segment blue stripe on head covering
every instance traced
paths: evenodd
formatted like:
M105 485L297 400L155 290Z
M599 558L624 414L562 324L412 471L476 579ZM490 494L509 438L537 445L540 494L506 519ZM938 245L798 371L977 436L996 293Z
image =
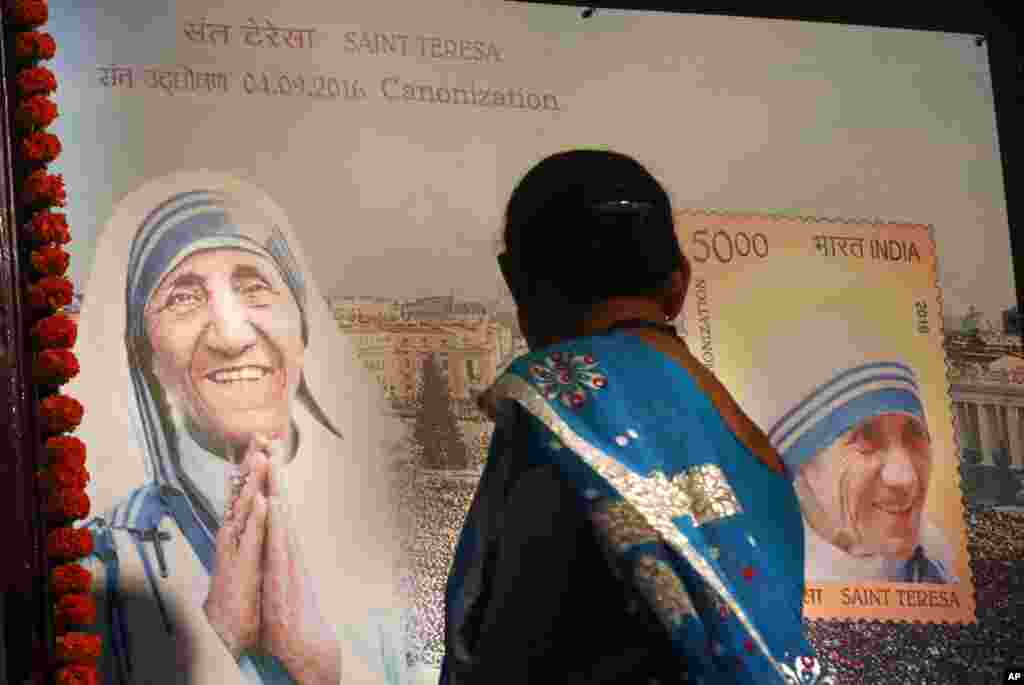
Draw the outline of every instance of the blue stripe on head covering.
M145 306L167 272L190 254L203 248L202 242L216 239L217 247L232 247L258 253L272 260L292 292L302 314L303 340L308 339L305 309L305 283L284 237L276 227L267 224L271 237L265 244L244 233L234 220L226 196L208 191L191 191L174 196L153 210L142 223L131 251L126 292L129 338L142 338Z
M774 446L780 447L786 445L794 435L804 433L809 425L815 422L820 409L830 406L845 397L847 401L870 391L872 386L882 386L886 388L899 388L917 395L917 388L903 374L877 373L877 374L861 378L842 386L836 383L831 383L821 388L809 398L809 403L799 417L786 428L780 420L769 436ZM786 430L779 436L780 429ZM846 402L841 402L836 406L840 406Z
M898 413L914 416L924 423L925 417L915 372L907 365L896 361L876 361L845 369L817 388L780 418L768 432L771 444L778 449L784 462L791 473L863 421L886 413Z
M779 452L791 475L799 467L830 446L840 437L864 421L885 414L901 414L913 416L921 421L925 421L924 409L917 393L911 386L898 387L864 388L864 391L853 395L826 415L815 420L810 418L793 429L790 434L799 436L787 447ZM880 379L874 378L860 385L865 386Z
M864 380L871 382L884 379L902 379L917 390L916 376L911 368L905 364L894 361L880 361L861 364L844 370L817 388L778 419L770 429L769 434L773 444L777 446L784 442L795 426L818 407L825 406L839 395ZM778 436L779 431L787 431L784 435Z

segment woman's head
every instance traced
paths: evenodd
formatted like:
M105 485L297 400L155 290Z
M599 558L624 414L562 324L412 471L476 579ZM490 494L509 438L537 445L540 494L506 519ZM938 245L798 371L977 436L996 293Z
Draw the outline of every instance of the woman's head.
M302 383L303 358L307 336L303 282L280 232L261 216L232 205L226 197L215 193L198 192L177 194L145 219L133 245L128 288L128 345L131 359L140 365L149 385L205 444L244 448L254 434L285 437L291 427L291 405Z
M575 150L551 155L532 168L520 181L508 201L504 234L505 251L498 260L519 309L521 327L528 340L534 341L571 335L593 312L595 305L618 298L665 300L674 289L678 300L687 286L689 271L675 235L670 199L660 184L638 161L613 151Z

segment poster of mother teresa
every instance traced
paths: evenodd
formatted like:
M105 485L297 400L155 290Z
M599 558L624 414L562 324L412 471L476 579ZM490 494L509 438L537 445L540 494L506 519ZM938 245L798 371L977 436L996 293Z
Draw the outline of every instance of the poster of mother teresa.
M365 374L317 293L284 212L260 190L222 173L190 172L152 181L122 200L99 238L94 273L85 290L78 343L84 371L72 390L90 410L80 430L90 452L96 554L91 561L105 642L103 673L108 683L243 683L257 685L413 682L404 644L405 603L399 591L397 523L390 497L388 444L394 444L398 429L384 414L376 385Z

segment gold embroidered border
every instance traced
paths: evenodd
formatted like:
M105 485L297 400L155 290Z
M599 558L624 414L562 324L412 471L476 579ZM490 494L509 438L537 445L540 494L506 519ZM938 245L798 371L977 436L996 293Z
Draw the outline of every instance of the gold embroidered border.
M765 657L771 663L784 683L789 676L771 653L761 634L735 599L711 564L700 554L659 505L664 502L676 501L674 493L656 492L656 483L637 475L606 453L590 444L575 432L528 382L512 374L504 374L494 387L496 397L513 399L545 424L562 442L608 482L645 517L651 527L659 533L668 545L685 558L709 586L727 603Z
M623 486L668 514L672 518L691 516L697 526L742 512L740 504L718 465L706 464L693 467L669 480L663 474L656 472L646 479L629 472ZM658 535L634 507L621 499L597 505L591 515L593 521L619 551L640 544L659 541Z
M658 535L638 511L624 500L613 500L607 503L600 503L593 508L590 517L595 525L606 537L608 541L618 552L622 552L629 548L637 545L659 541Z
M730 606L717 594L709 588L705 590L705 597L709 606L714 608L722 617L726 617L730 610Z
M737 498L720 467L714 464L704 464L687 469L683 482L679 484L692 498L693 515L698 525L735 515L743 511Z
M646 595L654 608L671 629L682 623L686 616L697 616L690 596L680 579L666 562L649 555L645 555L638 559L635 570L635 580L642 593Z

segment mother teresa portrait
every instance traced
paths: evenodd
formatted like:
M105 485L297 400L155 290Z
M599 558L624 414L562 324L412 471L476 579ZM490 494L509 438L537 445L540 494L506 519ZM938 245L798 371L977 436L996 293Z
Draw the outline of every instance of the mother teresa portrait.
M804 332L787 332L786 339L765 352L771 363L757 381L762 394L751 407L794 481L804 519L807 582L873 581L942 584L959 582L952 572L954 555L945 534L924 512L934 460L954 457L934 453L916 371L887 347L884 333L855 326L838 316L807 321Z
M284 212L259 189L223 173L189 172L153 181L122 200L98 241L96 258L81 311L79 346L83 371L72 390L90 410L79 431L89 448L96 547L92 568L105 641L103 672L108 683L222 683L323 685L412 682L404 640L405 602L398 589L398 536L388 478L389 449L398 438L398 426L385 415L376 384L366 375L311 281Z

